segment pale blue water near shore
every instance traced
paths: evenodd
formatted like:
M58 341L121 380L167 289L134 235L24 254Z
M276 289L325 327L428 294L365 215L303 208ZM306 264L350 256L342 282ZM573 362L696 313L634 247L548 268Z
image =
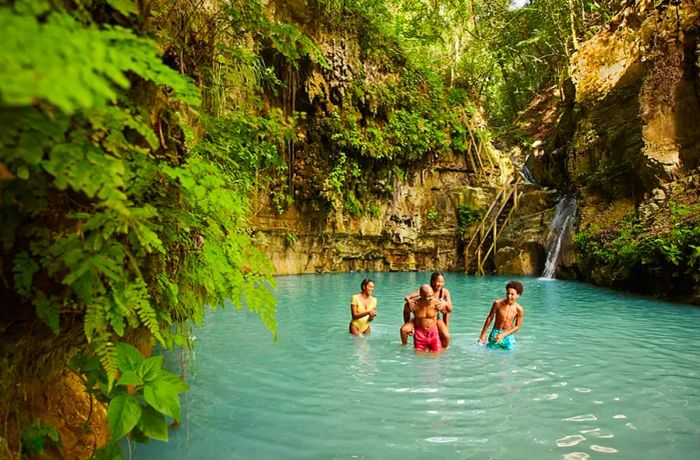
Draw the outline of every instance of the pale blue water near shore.
M526 311L522 330L516 334L518 347L514 352L491 351L475 345L492 300L503 295L506 278L446 274L446 286L451 290L455 306L452 324L453 347L438 355L419 355L398 343L403 295L429 279L429 273L357 273L279 277L278 343L255 315L230 308L210 313L198 334L194 359L189 364L191 390L185 402L182 426L171 432L171 442L131 446L133 459L506 459L694 459L700 450L700 308L655 301L570 282L524 278L525 291L520 300ZM357 339L348 335L349 299L365 276L375 279L379 311L370 337Z

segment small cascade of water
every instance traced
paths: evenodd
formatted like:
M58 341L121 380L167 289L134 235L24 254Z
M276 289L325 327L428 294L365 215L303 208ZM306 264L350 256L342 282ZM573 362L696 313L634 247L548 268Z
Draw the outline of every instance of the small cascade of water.
M550 225L550 234L554 234L547 249L547 257L544 270L541 277L548 279L553 279L555 274L560 251L563 238L569 228L577 209L575 197L565 197L557 204L554 218Z

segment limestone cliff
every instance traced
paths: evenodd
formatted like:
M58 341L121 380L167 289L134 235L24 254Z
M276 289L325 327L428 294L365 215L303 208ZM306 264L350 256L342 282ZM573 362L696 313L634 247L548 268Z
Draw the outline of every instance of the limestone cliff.
M375 214L357 218L344 211L313 211L308 207L292 208L278 216L265 205L253 220L257 245L271 258L278 274L368 270L373 271L429 270L462 271L463 267L456 207L465 203L481 207L489 206L495 187L482 184L477 187L470 185L463 158L452 158L434 163L428 168L415 172L409 179L394 182L391 198L385 201L377 201Z
M579 231L600 235L601 229L617 229L623 221L631 221L651 231L671 225L668 209L678 208L694 217L697 207L700 154L700 46L700 10L694 1L655 2L639 0L622 9L602 32L580 46L571 63L572 84L576 96L566 101L557 125L544 149L530 159L529 166L541 183L575 194L580 202ZM634 262L633 271L611 275L611 267L594 260L584 251L571 261L570 268L584 278L601 284L672 296L679 294L698 300L698 280L689 273L680 276L674 281L645 272L644 261ZM668 269L680 273L692 268L694 257L691 253L688 260ZM695 232L692 219L684 218L690 232ZM688 283L695 285L694 292L679 286ZM619 231L615 237L620 242Z

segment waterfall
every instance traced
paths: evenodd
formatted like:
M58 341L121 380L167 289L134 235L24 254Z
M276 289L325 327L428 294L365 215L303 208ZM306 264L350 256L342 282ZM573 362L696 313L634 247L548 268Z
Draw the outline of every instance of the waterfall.
M550 235L553 235L547 249L547 257L544 270L542 274L542 278L549 279L553 279L555 274L560 251L563 238L570 226L571 221L574 217L577 208L575 198L571 197L565 197L557 204L554 218L550 225Z

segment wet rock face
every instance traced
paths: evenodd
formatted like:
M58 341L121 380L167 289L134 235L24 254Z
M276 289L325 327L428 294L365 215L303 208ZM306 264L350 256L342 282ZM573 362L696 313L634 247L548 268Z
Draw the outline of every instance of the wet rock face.
M542 189L533 186L525 189L524 193L519 202L519 206L517 211L499 239L494 261L496 273L506 275L515 275L538 276L542 274L545 265L548 243L549 225L554 217L554 209L559 198L559 193L551 189Z
M697 168L700 164L700 87L698 76L700 9L691 1L672 2L656 7L651 0L636 2L613 18L608 28L583 44L572 59L571 74L575 89L575 101L563 118L573 121L568 128L560 124L559 129L572 129L568 141L552 145L538 157L533 157L531 169L545 183L564 191L571 183L586 199L589 189L612 200L629 197L639 197L664 182L672 181L685 171Z
M497 252L495 258L495 263L499 274L506 274L532 276L539 276L542 272L546 259L545 249L541 243L530 241L518 245L517 247L511 246L501 247Z
M392 198L375 202L376 212L358 218L341 211L324 212L293 208L279 216L268 210L257 214L252 223L255 233L255 245L272 260L277 274L349 271L405 271L422 270L463 271L463 263L457 218L457 206L467 203L477 207L489 207L494 188L466 186L466 173L455 173L456 166L450 162L449 167L439 164L429 169L416 172L403 181L392 184ZM453 157L450 161L459 163L462 159Z
M651 229L664 208L690 194L677 192L696 176L700 167L700 9L694 1L655 2L651 0L636 0L614 17L603 31L581 45L572 58L570 70L574 91L574 101L565 106L549 142L529 160L528 166L539 183L575 193L579 200L578 230L616 226L627 216L636 214ZM606 267L590 267L583 277L600 284L611 278ZM578 256L572 248L562 255L571 259L561 265L576 272Z

